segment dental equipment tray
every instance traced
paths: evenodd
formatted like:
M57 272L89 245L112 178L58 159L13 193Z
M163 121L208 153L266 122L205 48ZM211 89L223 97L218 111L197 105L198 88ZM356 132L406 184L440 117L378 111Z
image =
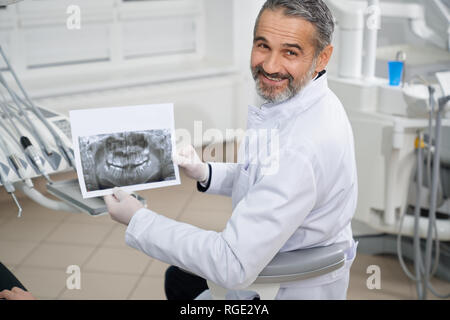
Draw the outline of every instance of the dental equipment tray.
M94 216L102 215L107 213L106 205L102 197L84 199L82 196L78 180L74 178L74 180L61 181L55 182L52 184L47 184L47 188L48 192L63 201L85 213ZM134 196L141 202L146 206L146 200L140 196L136 194L131 194Z

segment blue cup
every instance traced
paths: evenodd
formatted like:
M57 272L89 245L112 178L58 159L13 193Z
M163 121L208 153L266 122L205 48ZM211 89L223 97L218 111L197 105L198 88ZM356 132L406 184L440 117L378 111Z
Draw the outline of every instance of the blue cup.
M388 61L389 69L389 82L390 86L399 86L401 82L403 73L404 63L400 61L390 61L389 63Z

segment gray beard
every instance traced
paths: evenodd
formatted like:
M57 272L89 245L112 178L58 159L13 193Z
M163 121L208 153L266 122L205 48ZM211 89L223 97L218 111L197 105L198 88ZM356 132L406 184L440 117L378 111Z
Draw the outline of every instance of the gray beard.
M289 80L288 87L283 91L277 94L273 94L272 90L263 90L261 82L257 74L253 74L255 80L256 90L258 94L266 103L277 104L284 102L294 97L310 83L314 74L317 62L316 57L313 61L311 66L307 73L300 80L298 84L294 84L290 78Z

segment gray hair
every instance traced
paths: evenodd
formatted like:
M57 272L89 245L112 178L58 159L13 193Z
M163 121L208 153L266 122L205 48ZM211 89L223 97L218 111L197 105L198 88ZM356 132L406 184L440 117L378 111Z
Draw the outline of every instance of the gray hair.
M263 6L257 18L254 29L254 38L256 35L256 31L262 14L266 9L275 10L282 8L286 16L300 17L308 21L314 25L317 33L315 46L316 50L315 54L318 56L321 51L331 43L335 25L333 16L327 5L321 0L267 0Z

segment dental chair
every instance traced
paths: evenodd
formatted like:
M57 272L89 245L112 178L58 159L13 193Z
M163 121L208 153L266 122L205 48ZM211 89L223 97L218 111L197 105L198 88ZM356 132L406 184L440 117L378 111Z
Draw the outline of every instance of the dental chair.
M253 284L246 288L245 291L252 291L257 292L261 300L274 300L282 283L303 280L327 274L339 269L344 266L346 259L346 246L341 243L337 243L330 246L305 249L288 252L278 253L266 267L261 272ZM228 290L217 285L211 281L207 280L208 287L211 295L214 300L225 300ZM197 299L206 299L202 293Z

